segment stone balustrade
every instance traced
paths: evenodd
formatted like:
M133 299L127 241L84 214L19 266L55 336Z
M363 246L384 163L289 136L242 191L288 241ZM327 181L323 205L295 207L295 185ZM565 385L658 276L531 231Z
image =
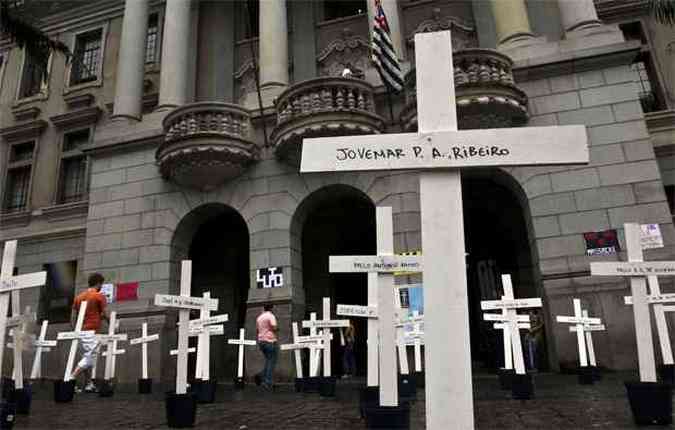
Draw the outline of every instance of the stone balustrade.
M298 164L302 138L347 135L372 134L381 132L384 122L376 113L375 108L373 87L363 80L350 78L322 77L295 84L280 95L276 102L277 124L271 136L277 157Z
M453 57L458 123L459 129L497 128L524 125L527 121L527 95L514 84L512 69L512 60L507 56L494 50L486 49L466 49L454 53ZM415 71L413 68L406 76L406 105L401 115L401 120L404 130L417 130L416 79Z
M247 110L237 105L217 102L202 102L189 104L176 108L165 117L163 123L165 134L165 142L157 149L156 158L164 177L178 184L204 190L211 189L242 173L245 168L258 157L258 149L252 138L251 116Z

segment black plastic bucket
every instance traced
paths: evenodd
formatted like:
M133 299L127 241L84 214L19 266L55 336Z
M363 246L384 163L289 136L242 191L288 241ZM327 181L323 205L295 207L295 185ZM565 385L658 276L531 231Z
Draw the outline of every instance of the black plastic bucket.
M305 379L303 387L303 392L308 393L315 393L319 392L319 387L320 383L319 382L320 378L318 377L309 377Z
M405 400L412 401L416 400L417 396L417 387L416 383L415 376L411 374L405 375L399 374L398 379L398 385L399 397Z
M182 428L193 427L195 423L197 408L197 399L193 393L179 394L171 392L166 394L165 402L167 421L167 425L172 428Z
M0 405L0 429L12 429L15 421L16 410L15 409L15 404L10 402L2 402Z
M215 395L217 390L217 380L195 380L194 385L195 389L194 392L196 396L197 402L205 404L210 403L214 403L215 399Z
M31 403L32 399L32 391L30 385L25 385L23 389L15 389L11 395L9 401L15 404L16 414L24 415L28 415L30 412Z
M5 377L3 377L2 380L2 399L10 399L15 388L15 383L13 379Z
M66 381L60 380L54 381L54 401L58 403L65 403L70 402L73 400L75 388L75 380Z
M359 390L359 406L360 414L361 418L365 418L366 408L369 406L376 406L379 402L379 386L369 386L363 387Z
M627 381L625 383L630 405L634 420L637 425L670 425L672 422L672 398L673 386L670 384L649 382Z
M668 365L664 364L659 367L659 375L662 383L675 384L675 365Z
M305 379L303 378L295 378L294 383L295 391L299 393L304 391L304 383Z
M514 374L512 380L512 398L520 400L526 400L530 399L534 397L534 389L531 374Z
M100 380L98 386L97 384L98 393L99 397L112 397L114 393L114 384L112 380Z
M365 417L367 425L367 428L390 429L410 429L410 405L406 401L397 406L390 406L368 405L365 411Z
M598 381L602 380L602 373L600 368L596 366L591 366L593 377L594 381Z
M332 376L322 377L319 380L319 393L321 397L335 397L336 385L336 377Z
M500 368L498 371L498 378L501 390L511 390L512 386L513 378L515 374L515 370L511 369Z
M153 382L152 378L147 378L145 379L141 378L139 379L138 380L138 393L141 394L151 394L152 392L152 388Z
M578 378L579 384L584 385L593 385L596 379L594 370L590 367L586 366L580 366L578 369Z
M244 390L246 383L245 384L245 379L244 377L238 378L240 377L235 377L234 380L234 389L239 391Z
M423 371L419 371L421 372L416 372L414 373L418 389L419 388L425 388L425 372Z

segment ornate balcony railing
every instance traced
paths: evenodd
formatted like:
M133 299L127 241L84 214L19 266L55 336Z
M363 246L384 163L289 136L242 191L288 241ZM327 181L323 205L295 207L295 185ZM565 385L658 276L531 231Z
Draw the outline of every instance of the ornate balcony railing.
M384 122L376 113L375 108L373 86L359 79L348 78L322 77L301 82L292 86L279 96L276 102L277 124L272 135L272 139L277 157L295 164L299 163L300 152L303 138L345 135L375 134L381 132Z
M165 141L157 150L156 157L161 172L164 177L178 184L204 190L211 189L242 173L248 165L257 158L258 150L251 136L252 131L250 113L245 109L236 105L217 102L199 102L178 107L164 118L163 125L165 133Z
M458 123L459 129L497 128L518 126L527 123L527 95L515 85L512 70L512 61L509 57L494 50L486 49L466 49L454 53L453 58ZM401 122L405 130L417 130L416 76L413 68L406 76L406 105L401 115Z

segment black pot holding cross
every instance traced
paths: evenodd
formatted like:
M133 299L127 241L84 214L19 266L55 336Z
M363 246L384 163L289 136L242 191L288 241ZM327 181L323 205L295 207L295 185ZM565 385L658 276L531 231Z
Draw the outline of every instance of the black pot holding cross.
M398 376L398 384L399 398L408 401L415 401L417 398L417 388L415 375L411 374L406 375L400 374Z
M12 392L8 401L15 404L16 414L27 415L30 413L30 409L32 400L32 391L30 385L24 385L24 388L20 389L14 389Z
M194 393L180 394L173 392L166 393L165 403L167 422L168 427L173 428L184 428L193 427L195 423L197 408L197 400Z
M532 378L532 374L517 374L517 373L513 375L512 384L512 398L519 400L528 400L534 397L534 390Z
M361 418L365 418L366 408L369 406L374 406L378 404L379 400L379 386L368 386L362 387L359 391L359 406L360 414Z
M54 401L58 403L65 403L72 402L74 396L75 388L75 380L64 381L62 380L58 380L54 382Z
M675 384L675 365L669 364L664 364L659 367L659 375L661 382L671 384Z
M295 392L297 392L299 393L304 391L304 378L295 378L294 382Z
M112 380L107 380L103 379L105 380L100 380L98 385L97 385L99 397L112 397L114 393L114 384Z
M335 397L336 385L336 377L332 376L327 376L319 378L319 393L321 397Z
M414 374L416 382L418 388L425 388L425 373L424 371L414 372Z
M638 425L670 425L672 422L672 401L673 385L665 383L651 382L627 381L625 384L634 421Z
M3 399L7 399L11 398L12 392L13 392L15 388L15 384L13 379L11 378L3 377L2 380L2 397Z
M16 408L14 403L10 402L2 402L0 405L0 429L12 429L15 421L16 412Z
M498 379L500 386L501 390L511 390L512 388L513 378L515 374L515 370L513 369L500 368L498 371Z
M319 382L320 378L318 377L307 377L309 378L305 378L303 386L303 392L308 393L318 393L319 391L319 387L320 383Z
M217 381L213 379L207 380L195 380L192 386L193 388L193 392L195 395L198 403L206 404L209 403L214 403L215 399L215 395L217 390Z
M589 367L593 370L592 371L594 381L598 381L602 380L602 373L600 368L596 366L591 366Z
M596 379L595 372L593 368L589 366L579 366L577 374L578 374L578 378L579 384L584 385L593 385Z
M245 379L244 377L234 377L234 381L233 379L234 385L234 389L239 391L244 390L246 384Z
M369 405L365 407L365 417L368 429L410 429L410 404L407 402L402 402L397 406L389 406Z
M138 393L141 394L151 394L152 392L152 388L153 382L152 378L141 378L139 379L138 380Z

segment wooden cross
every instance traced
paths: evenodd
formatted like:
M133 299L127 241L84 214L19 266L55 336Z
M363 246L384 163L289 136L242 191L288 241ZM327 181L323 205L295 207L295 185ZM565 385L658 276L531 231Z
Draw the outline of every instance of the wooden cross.
M337 305L336 314L340 316L347 316L361 318L367 318L367 386L372 387L377 386L379 382L378 359L378 346L379 348L378 335L377 296L377 273L368 273L368 306L339 304Z
M675 276L675 261L644 262L641 241L639 224L633 223L625 223L624 228L627 252L628 256L628 262L591 262L591 276L617 276L630 277L631 290L637 345L640 378L641 382L657 382L653 342L649 311L649 301L646 288L646 281L648 276ZM658 299L653 299L651 303L658 303Z
M24 314L20 314L20 299L19 292L15 290L12 293L12 317L8 322L8 327L13 327L10 331L13 341L12 347L13 351L13 377L16 389L23 389L23 352L25 348L24 343L28 336L28 324L36 321L36 315L32 313L30 306L26 306Z
M280 350L290 350L294 351L296 372L297 378L303 378L303 374L301 358L301 351L304 349L310 349L310 376L315 376L318 372L318 358L316 361L317 364L312 367L311 356L314 350L321 350L324 346L323 342L324 338L323 335L300 336L297 322L292 322L293 338L293 343L289 344L284 344L280 346ZM315 321L316 314L312 312Z
M159 334L148 335L147 328L147 322L142 323L142 332L141 337L129 340L130 345L136 345L141 344L141 349L142 355L141 359L142 363L142 379L148 379L148 343L159 339Z
M392 211L390 207L376 207L377 238L377 256L329 256L329 272L334 273L374 273L377 277L377 308L379 323L379 393L381 406L398 406L398 385L396 358L396 338L394 292L394 273L403 271L418 272L422 270L422 256L394 256L393 235L393 224Z
M244 346L256 346L257 342L254 340L245 340L245 329L240 327L240 335L238 339L228 339L228 344L239 345L238 350L238 366L237 375L239 379L243 378L244 358Z
M216 310L218 306L218 300L214 299L193 297L190 296L191 282L191 274L192 264L191 260L183 260L181 270L180 296L157 294L155 297L155 306L179 308L177 359L176 386L176 394L187 394L187 369L189 325L189 309L197 309L201 310L204 306L208 306L209 310Z
M592 324L598 325L601 324L601 320L597 318L584 317L582 311L580 299L574 298L573 300L574 316L556 316L556 321L562 323L573 324L574 331L577 333L577 342L579 354L580 367L587 367L588 365L586 340L585 331L585 327Z
M78 340L83 337L95 336L95 330L82 331L82 327L87 305L87 301L83 301L80 305L75 326L73 331L63 332L59 332L57 335L57 340L71 340L71 344L64 374L63 382L69 382L72 378L72 374L75 362L75 359L78 347Z
M464 229L460 171L467 167L580 164L589 162L585 126L530 127L513 129L475 130L457 131L456 103L453 76L452 45L449 31L433 33L424 33L415 35L418 133L303 139L301 172L419 169L425 170L420 175L420 198L423 254L434 260L434 264L428 264L424 274L427 326L426 365L426 422L428 428L473 428L473 392L472 388L468 304L465 262ZM453 327L452 339L448 334L448 327Z
M510 274L502 275L502 283L504 290L504 294L500 300L481 301L481 310L496 310L501 309L506 311L504 316L505 320L504 324L508 327L513 355L515 363L515 368L516 374L526 374L525 369L520 335L518 326L519 318L517 313L517 309L524 308L542 307L542 302L540 298L514 299L512 284ZM428 363L426 368L429 369Z
M106 335L98 335L97 338L101 343L107 346L106 350L103 354L106 358L104 374L104 380L111 380L114 376L115 372L114 365L114 356L122 353L119 352L124 350L116 350L117 342L127 340L127 334L116 334L115 332L118 326L117 316L117 312L113 310L110 315L108 334Z
M324 337L329 340L324 343L323 360L323 377L331 376L331 347L330 338L325 335L330 334L330 330L334 328L349 327L349 320L331 320L330 316L331 312L330 305L330 298L323 297L322 320L315 320L303 321L302 324L304 328L322 328Z
M485 321L500 321L492 325L494 329L502 330L503 340L504 365L504 369L511 370L513 369L513 349L511 343L511 334L509 329L509 325L503 322L508 320L507 309L503 308L501 314L487 313L482 314ZM530 329L529 315L517 315L517 324L519 330L526 329ZM502 296L502 300L507 300L506 296Z
M210 337L217 334L212 332L207 329L201 331L198 335L197 356L195 372L195 378L206 381L210 379ZM195 320L190 320L189 327L194 329L228 321L228 315L226 314L211 317L208 302L200 310L200 318ZM210 299L210 292L204 292L202 296L206 299Z
M12 314L17 316L20 311L20 289L38 287L42 286L46 283L47 273L44 271L14 276L13 271L15 266L17 245L17 240L5 241L2 262L0 268L0 369L2 369L3 352L5 344L5 335L7 328L7 316L9 304L9 293L11 293L13 305ZM23 375L18 375L22 377L16 383L16 389L23 387ZM17 353L15 349L15 360Z
M57 343L56 340L46 340L47 330L49 324L48 320L43 320L39 337L33 343L33 345L36 349L30 377L33 380L41 378L41 363L42 353L51 351L51 347L56 347Z
M595 367L597 365L592 336L592 331L604 331L605 329L604 324L586 324L583 329L585 334L586 344L588 351L588 358L591 366ZM588 318L588 311L584 309L582 312L582 317ZM577 327L569 327L570 331L577 331Z

